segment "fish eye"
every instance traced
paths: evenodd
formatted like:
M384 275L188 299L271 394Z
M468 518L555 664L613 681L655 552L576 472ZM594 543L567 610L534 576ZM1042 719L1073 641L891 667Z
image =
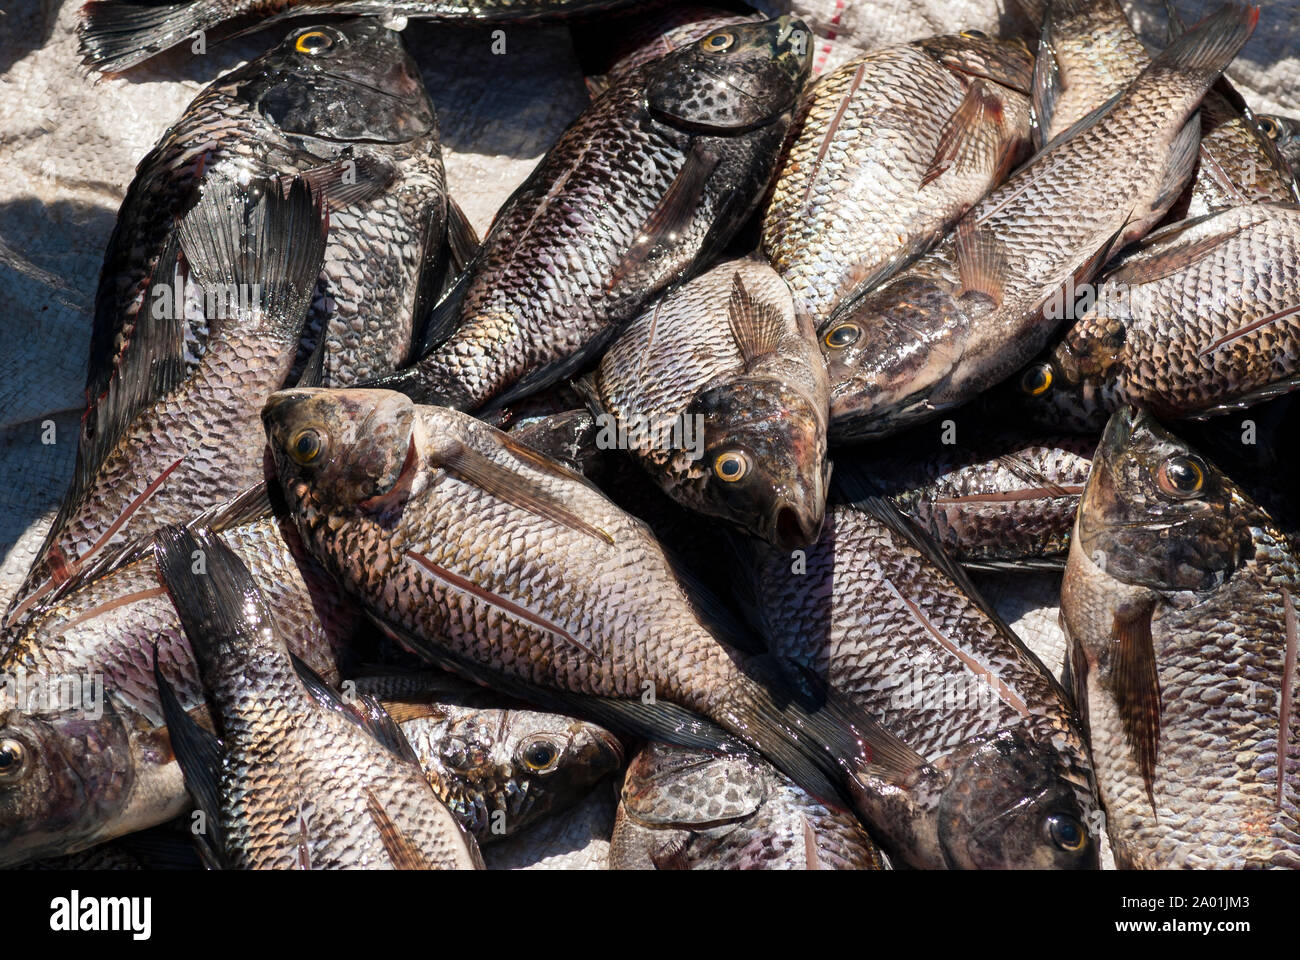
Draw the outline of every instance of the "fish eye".
M1167 459L1158 469L1157 480L1159 486L1164 492L1175 497L1186 498L1194 496L1203 489L1206 471L1203 463L1198 457L1177 455Z
M1258 118L1259 124L1266 135L1273 140L1277 140L1281 132L1281 127L1272 117L1263 116Z
M1045 826L1048 835L1053 844L1063 851L1074 853L1079 852L1085 848L1088 842L1088 835L1080 821L1074 817L1066 814L1053 814L1047 818Z
M518 756L523 765L533 772L538 773L548 772L553 769L558 763L561 753L560 749L551 741L543 737L539 737L525 742L519 747Z
M844 348L854 343L860 337L861 329L856 323L842 323L831 329L825 336L824 341L827 347L834 349Z
M735 34L728 32L722 31L713 34L704 39L703 44L704 49L711 52L721 52L730 48L735 43Z
M288 451L293 460L302 465L308 465L319 457L323 445L320 435L316 430L310 428L300 431L290 442Z
M1038 396L1044 393L1051 387L1053 379L1051 363L1041 363L1028 368L1022 376L1020 383L1022 391L1029 396Z
M726 482L736 482L743 478L748 472L750 468L749 460L744 453L734 450L729 450L718 455L714 461L714 471L718 478Z
M960 32L960 36L964 38L982 40L987 40L988 38L987 34L982 31L973 29L971 30L964 30Z
M296 51L313 56L326 52L334 46L334 39L324 32L319 30L313 30L305 33L298 37L294 46Z
M23 774L26 766L27 750L23 743L15 739L0 740L0 783L16 782Z

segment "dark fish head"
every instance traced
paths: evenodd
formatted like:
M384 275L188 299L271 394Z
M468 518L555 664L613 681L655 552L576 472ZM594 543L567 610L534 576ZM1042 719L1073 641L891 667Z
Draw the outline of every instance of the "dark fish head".
M1028 95L1032 90L1034 58L1021 40L992 38L977 30L968 30L958 34L938 36L917 42L929 55L953 70L999 83Z
M1063 342L1029 365L1017 375L995 388L998 397L1009 401L1009 407L1022 412L1035 424L1055 430L1083 433L1098 433L1105 427L1108 417L1101 388L1096 380L1082 378L1079 364L1069 345Z
M742 378L719 384L697 395L687 412L688 417L701 416L704 424L703 465L708 512L724 518L786 550L815 543L823 524L827 479L825 416L802 392L771 380Z
M403 394L381 390L333 390L306 388L280 391L269 398L261 414L282 487L292 503L309 499L322 508L354 508L392 493L415 471L417 458L414 433L415 413L413 402Z
M992 304L979 294L958 295L950 283L921 277L902 277L860 298L835 313L820 330L820 345L827 364L831 393L830 413L832 440L838 435L860 439L885 435L936 409L945 382L963 355L967 317L976 310L990 309Z
M133 787L132 760L126 731L106 699L99 717L80 709L31 714L0 710L0 867L79 849L92 843L105 825L116 820L126 807Z
M1127 583L1168 590L1209 590L1219 585L1254 554L1251 526L1269 521L1220 470L1180 440L1166 431L1147 413L1126 406L1116 411L1107 425L1081 500L1078 521L1078 545L1109 575Z
M512 834L553 812L567 809L588 793L596 782L623 766L623 745L613 734L596 725L558 715L524 710L489 711L489 715L499 716L500 726L483 724L482 714L473 713L449 725L439 740L440 763L460 789L460 795L450 799L460 815L472 817L471 832L484 835L491 828L494 814L503 813Z
M436 117L418 68L407 53L398 34L371 18L313 26L291 32L281 45L237 73L238 95L288 134L341 142L404 143L436 130Z
M1097 844L1090 834L1075 785L1065 776L1059 756L1050 747L1029 740L1018 732L1003 731L989 738L978 738L943 759L941 765L951 765L951 779L939 802L938 831L945 858L953 869L1098 869L1099 863Z
M1300 175L1300 120L1278 115L1258 115L1257 118L1261 131L1277 146L1279 153L1295 174Z
M693 44L653 62L646 70L647 103L653 114L671 124L697 130L716 131L741 131L768 124L793 108L811 68L813 35L802 21L783 16L773 20L727 26L714 31Z

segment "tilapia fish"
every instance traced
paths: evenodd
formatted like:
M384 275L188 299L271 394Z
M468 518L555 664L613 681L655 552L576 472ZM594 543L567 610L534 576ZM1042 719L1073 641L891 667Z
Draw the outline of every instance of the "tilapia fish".
M1109 833L1118 865L1130 868L1300 868L1300 710L1295 709L1298 689L1296 597L1300 592L1300 565L1275 523L1229 478L1147 415L1125 406L1109 422L1082 499L1061 596L1061 619L1072 645L1071 672L1089 736Z
M976 31L876 49L841 66L817 82L806 95L800 132L785 157L763 220L763 248L776 268L791 285L798 306L821 324L840 302L879 283L933 246L972 205L1003 180L1028 149L1030 126L1029 94L1032 60L1022 43L988 39Z
M866 812L869 827L894 861L924 868L1096 868L1100 830L1087 750L1065 691L983 600L960 569L883 500L870 496L830 507L820 542L799 557L761 545L751 553L744 574L752 616L775 654L799 673L837 690L915 748L930 764L902 784L881 777Z
M541 820L568 810L589 793L595 783L622 766L623 748L617 738L599 726L572 717L503 705L503 698L443 674L423 674L363 677L355 680L355 690L375 695L400 727L436 793L480 844L512 837Z
M286 198L275 181L255 180L244 186L229 182L213 183L181 222L154 270L146 316L136 318L132 359L118 370L99 409L94 441L79 448L73 481L6 619L15 620L44 592L76 573L107 547L144 535L163 523L185 521L262 480L264 439L257 420L258 407L283 384L291 368L326 242L323 212L302 181L295 181ZM186 271L214 301L211 331L202 361L189 373L184 362L182 298Z
M432 0L191 0L170 4L149 4L132 0L91 0L83 9L79 26L81 62L106 73L117 73L187 40L194 34L235 21L260 21L259 27L293 17L325 15L368 15L400 29L406 18L427 18L452 22L509 22L578 16L632 5L636 0Z
M175 610L160 585L149 537L121 547L44 598L22 622L0 634L0 743L20 760L0 774L0 866L38 857L75 852L102 841L163 822L187 809L188 799L169 741L153 673L154 660L165 670L184 709L200 709L205 701ZM259 580L290 650L331 683L350 662L356 612L303 550L292 523L275 520L264 498L253 495L201 515L203 521L222 528L226 541Z
M752 870L807 869L884 869L881 855L851 813L820 803L753 753L718 754L650 742L634 758L626 774L611 844L611 869L748 869Z
M831 441L852 441L885 435L958 406L1022 367L1043 347L1060 322L1043 306L1068 283L1087 283L1112 252L1146 233L1177 199L1191 173L1200 136L1196 110L1203 95L1253 30L1259 10L1226 5L1172 44L1110 104L1048 147L970 210L935 250L873 291L841 306L821 329L831 382Z
M1045 359L1027 369L1019 381L1025 405L1038 420L1076 429L1100 430L1112 410L1129 403L1140 406L1163 418L1201 417L1240 409L1295 389L1300 378L1300 204L1261 204L1232 208L1158 231L1108 271L1087 308Z
M590 381L593 404L598 410L596 445L627 449L669 495L687 508L723 519L772 542L794 549L814 541L822 521L828 476L826 457L827 381L810 318L795 311L787 285L764 261L749 259L722 263L662 300L632 323L605 355Z
M973 444L921 444L911 433L901 435L886 451L874 448L865 460L887 497L967 568L1020 569L1063 565L1079 497L1088 475L1094 441L1079 436L1031 436L1016 432L1001 432Z
M629 73L600 97L570 126L504 206L468 268L430 320L429 349L414 367L366 385L400 389L418 401L475 410L490 402L497 407L548 386L581 369L660 292L712 261L754 208L769 182L811 59L810 33L801 21L785 18L724 28Z
M361 696L346 701L328 683L291 655L271 610L247 566L210 529L166 526L158 534L154 548L159 574L184 626L220 740L194 723L175 700L162 670L157 671L171 739L189 790L206 819L207 831L197 831L217 864L235 869L471 869L483 867L475 843L436 795L395 722L374 699Z
M755 654L752 636L730 636L719 619L691 598L647 526L616 507L586 481L479 420L446 408L420 406L390 391L300 389L278 393L262 412L280 480L306 542L338 580L397 639L433 662L511 695L670 742L710 747L745 740L817 796L854 795L869 770L905 774L921 761L914 752L837 701L812 707L786 690L769 659Z
M324 336L328 349L322 360L322 384L339 386L395 369L406 361L412 348L417 292L437 284L438 256L446 240L448 208L436 117L419 71L397 34L368 19L296 29L265 55L224 75L204 89L139 164L105 254L96 300L86 394L92 411L103 405L100 397L141 346L135 330L148 279L177 218L185 213L205 183L304 174L330 202L331 232L308 329L308 347ZM192 366L208 338L202 303L187 308L187 362ZM84 429L94 434L97 418L93 412ZM155 14L172 8L152 6L139 9Z
M1039 145L1061 134L1125 88L1152 61L1141 42L1133 32L1116 0L1056 0L1048 5L1035 66L1034 104L1041 134ZM1200 216L1217 209L1248 203L1299 200L1294 177L1245 102L1225 78L1205 95L1201 110L1201 141L1194 174L1183 195L1170 211L1171 220Z

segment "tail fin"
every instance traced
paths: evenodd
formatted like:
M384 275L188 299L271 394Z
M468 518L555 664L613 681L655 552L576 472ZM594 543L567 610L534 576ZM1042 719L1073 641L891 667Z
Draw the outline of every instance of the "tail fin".
M82 8L79 28L82 63L104 73L120 72L182 42L195 33L219 23L230 15L215 10L204 0L167 5L148 5L112 0L93 0Z
M860 809L856 801L863 778L870 774L900 782L927 762L919 754L831 690L819 705L804 704L790 694L773 667L770 675L758 679L744 677L739 694L714 719L738 733L792 779L815 796L827 801L843 796Z
M258 179L245 186L230 182L207 184L199 201L184 217L179 226L180 241L192 274L205 293L208 318L215 332L233 321L255 324L270 334L297 341L323 263L328 225L319 196L314 199L304 181L294 180L286 196L279 181Z
M1208 87L1229 64L1249 38L1259 20L1259 7L1225 4L1212 14L1201 20L1166 48L1147 69L1147 71L1174 71L1200 77Z
M240 558L208 527L193 531L181 526L165 526L156 533L154 554L160 576L175 608L205 680L232 659L222 653L233 648L262 642L262 633L272 627L271 613L251 574Z

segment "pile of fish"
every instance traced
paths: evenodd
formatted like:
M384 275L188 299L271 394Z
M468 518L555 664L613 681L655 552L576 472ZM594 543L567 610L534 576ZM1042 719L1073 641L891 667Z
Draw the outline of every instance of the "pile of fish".
M812 35L803 21L728 8L592 0L194 1L166 5L94 0L83 11L81 50L93 70L122 72L198 32L302 15L371 14L296 26L274 50L212 81L139 164L106 253L97 296L74 480L0 631L0 866L92 868L769 869L1300 867L1300 675L1297 671L1300 515L1286 453L1297 429L1290 391L1300 385L1300 196L1293 167L1300 121L1255 115L1223 74L1253 31L1258 9L1228 4L1147 51L1112 0L1025 0L1041 34L1027 39L966 30L872 50L811 81ZM435 110L399 33L407 17L517 21L569 18L602 42L590 100L478 237L446 188ZM971 575L1056 577L1067 657L1047 664L1006 624Z

